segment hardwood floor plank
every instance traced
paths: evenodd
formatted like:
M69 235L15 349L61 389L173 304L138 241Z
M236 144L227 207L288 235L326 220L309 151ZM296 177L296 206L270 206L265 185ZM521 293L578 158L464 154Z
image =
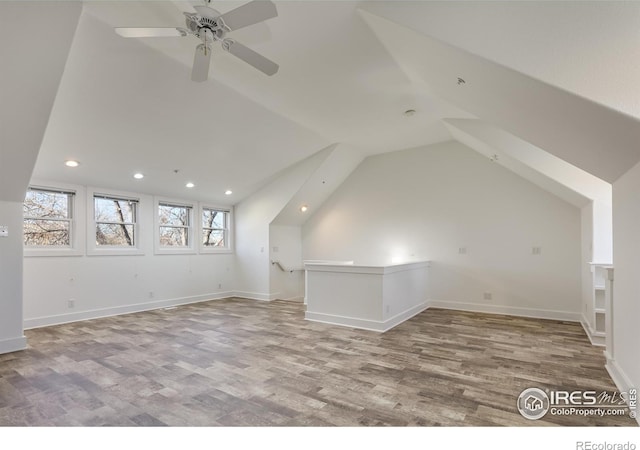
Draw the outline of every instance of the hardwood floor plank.
M430 309L384 334L304 321L304 305L292 302L259 302L233 298L26 331L29 349L0 356L0 426L468 426L618 426L633 426L637 423L627 417L546 416L538 421L525 420L516 409L517 396L526 388L616 390L604 367L602 349L592 346L578 323Z

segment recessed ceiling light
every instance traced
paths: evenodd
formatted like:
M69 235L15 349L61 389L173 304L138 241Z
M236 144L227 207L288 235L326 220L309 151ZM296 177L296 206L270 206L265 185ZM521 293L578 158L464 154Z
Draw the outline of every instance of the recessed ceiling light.
M408 117L413 116L416 112L417 111L413 109L409 109L404 112L404 115Z
M225 193L225 195L230 195L234 192L231 190L226 190Z
M308 206L306 205L304 205L300 207L300 211L302 212L306 212L308 210Z
M186 187L188 188L192 188L196 185L195 184L191 182L187 182L189 183L186 183Z
M144 178L144 175L141 173L136 173L132 176L136 179L140 179Z
M65 160L65 165L69 167L77 167L79 166L79 162L74 160L67 160L66 162Z

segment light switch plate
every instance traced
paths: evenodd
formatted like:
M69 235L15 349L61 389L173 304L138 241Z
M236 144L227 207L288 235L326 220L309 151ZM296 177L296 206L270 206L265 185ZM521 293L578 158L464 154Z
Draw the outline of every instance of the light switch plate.
M4 226L0 225L0 237L8 237L8 226Z

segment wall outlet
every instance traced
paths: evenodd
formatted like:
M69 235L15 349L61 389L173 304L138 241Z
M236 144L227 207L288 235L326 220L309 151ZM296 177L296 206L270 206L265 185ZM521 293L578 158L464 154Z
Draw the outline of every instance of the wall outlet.
M154 298L154 293L153 291L149 291L148 295L150 299L151 298Z
M218 289L222 289L222 285L220 282L218 285Z
M2 225L0 225L0 237L8 237L9 233L8 226Z
M534 246L533 248L532 246L532 255L540 255L541 253L541 247Z
M492 293L490 292L484 292L483 297L484 300L492 300Z
M385 308L385 313L387 313L387 315L390 311L390 305L386 305Z
M458 253L462 255L467 254L467 248L465 247L460 247Z
M70 309L75 308L75 299L69 299L67 303L68 308Z

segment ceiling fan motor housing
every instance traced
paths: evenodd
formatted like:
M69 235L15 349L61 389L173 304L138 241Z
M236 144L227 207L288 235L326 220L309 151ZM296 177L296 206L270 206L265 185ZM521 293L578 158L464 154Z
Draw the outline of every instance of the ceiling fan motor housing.
M205 31L210 31L214 40L222 40L226 32L224 24L220 18L208 17L197 15L192 15L186 16L186 22L187 28L197 36L201 38L210 34ZM213 10L217 16L221 15L217 11Z

